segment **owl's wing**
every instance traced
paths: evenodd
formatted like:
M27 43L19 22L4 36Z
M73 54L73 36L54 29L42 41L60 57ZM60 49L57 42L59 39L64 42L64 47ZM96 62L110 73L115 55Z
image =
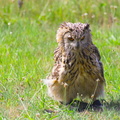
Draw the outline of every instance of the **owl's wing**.
M97 56L99 65L100 67L101 75L104 79L104 74L103 65L101 61L100 62L101 57L97 47L94 45L92 45L93 50L93 54L95 54Z
M54 59L55 63L60 63L62 60L62 53L60 47L57 47L54 52Z
M59 77L59 73L61 65L60 60L61 62L62 56L62 55L60 51L60 48L59 47L55 49L54 54L54 60L55 62L53 67L52 70L51 74L45 79L43 80L46 85L51 86L52 86L58 81Z
M104 72L102 62L100 61L101 57L97 47L95 45L91 45L90 49L92 49L92 54L90 55L92 63L93 63L93 65L97 66L98 69L99 67L99 71L100 75L103 79L105 82L104 76Z
M96 46L92 44L87 44L89 45L84 46L83 53L86 59L87 59L89 63L87 64L91 64L92 73L93 72L94 72L96 76L97 77L98 77L103 81L105 81L104 76L103 66L101 61L99 60L101 59L100 54Z
M54 66L52 70L52 72L50 76L47 78L57 80L59 79L59 72L61 67L62 55L62 54L59 47L55 49L54 54L54 62L55 60Z

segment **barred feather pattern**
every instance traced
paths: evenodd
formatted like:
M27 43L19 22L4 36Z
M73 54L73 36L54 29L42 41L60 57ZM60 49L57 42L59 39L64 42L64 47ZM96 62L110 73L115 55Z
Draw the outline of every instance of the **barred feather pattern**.
M66 42L65 41L63 37L63 32L62 34L62 40L57 43L59 43L58 46L54 52L54 58L55 62L51 75L47 78L50 83L51 80L51 84L48 84L48 92L51 97L56 100L66 104L70 103L71 101L79 95L81 97L88 97L94 100L98 97L101 96L103 96L104 92L104 86L105 82L103 68L102 64L100 60L100 56L99 52L97 48L91 41L91 39L85 43L83 45L81 41L80 44L79 48L76 49ZM74 40L75 38L79 39L86 26L82 24L82 31L78 30L77 37L75 34ZM75 29L73 23L72 26L70 23L66 25L68 26L66 27L70 26L70 25ZM77 24L78 28L80 24L79 25ZM62 25L62 28L63 28L64 25ZM67 28L67 32L68 32L68 28ZM66 48L66 44L68 44L67 46ZM58 38L61 37L60 35ZM61 27L59 28L60 30L61 28ZM71 28L71 27L69 28L70 30Z

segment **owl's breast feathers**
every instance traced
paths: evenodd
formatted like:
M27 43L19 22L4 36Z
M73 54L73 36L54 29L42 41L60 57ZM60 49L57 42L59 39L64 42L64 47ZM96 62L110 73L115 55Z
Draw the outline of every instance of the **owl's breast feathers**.
M83 49L78 51L78 52L69 51L67 52L62 52L61 48L59 46L54 52L54 56L55 64L52 71L52 75L49 77L56 80L60 83L67 83L68 85L72 85L77 80L79 76L89 79L89 77L91 77L90 79L94 79L92 80L95 81L98 79L102 82L106 81L104 80L103 67L101 62L100 61L100 55L98 50L97 47L92 44L87 44L89 45L83 46ZM80 82L80 79L79 80Z

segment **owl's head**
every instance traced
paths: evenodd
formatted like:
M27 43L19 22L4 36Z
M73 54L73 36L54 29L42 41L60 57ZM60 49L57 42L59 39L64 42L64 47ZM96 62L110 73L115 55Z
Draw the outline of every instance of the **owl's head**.
M61 25L57 31L57 35L56 36L57 41L61 46L61 44L65 46L64 47L67 49L69 48L73 49L71 48L75 49L79 48L83 45L87 43L92 43L90 31L89 26L89 24L78 23L74 23L66 22L62 24Z

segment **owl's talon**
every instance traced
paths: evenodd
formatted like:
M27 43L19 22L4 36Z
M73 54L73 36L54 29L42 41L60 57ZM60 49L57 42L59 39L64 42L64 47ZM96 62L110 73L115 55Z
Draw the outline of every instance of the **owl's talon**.
M103 110L102 106L103 106L99 100L96 100L92 103L94 104L91 104L92 111L93 110L98 112L102 112Z
M96 107L94 106L98 106L101 107L102 105L100 101L99 100L95 100L92 105L92 106Z

